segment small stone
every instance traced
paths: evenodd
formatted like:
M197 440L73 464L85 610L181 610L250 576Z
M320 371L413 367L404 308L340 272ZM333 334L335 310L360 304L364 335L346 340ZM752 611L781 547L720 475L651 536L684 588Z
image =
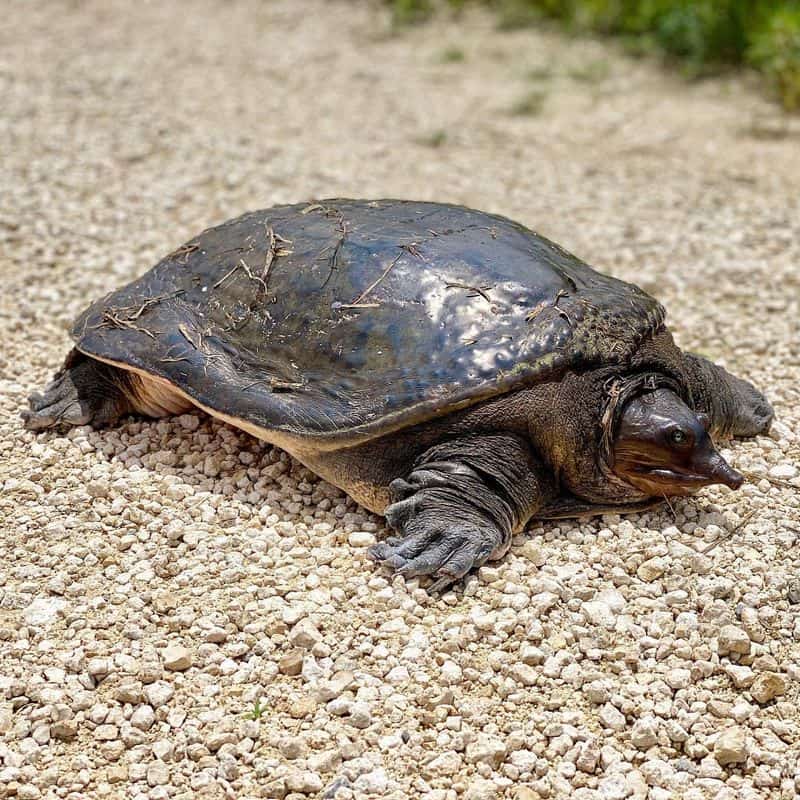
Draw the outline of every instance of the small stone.
M137 704L141 702L142 698L142 684L138 681L125 681L118 686L114 692L114 696L119 702Z
M348 722L355 727L360 729L367 728L372 722L372 716L369 706L364 702L356 702L351 705Z
M535 666L542 664L545 661L546 657L545 653L538 647L528 644L527 644L522 647L520 654L520 658L523 663L528 665Z
M310 771L299 771L295 772L290 772L286 777L286 787L291 791L303 794L315 794L320 792L323 787L322 779L318 774Z
M388 776L383 766L362 774L356 780L354 784L354 788L369 795L374 795L379 797L385 795L389 782Z
M216 753L223 745L230 744L235 744L237 740L236 734L231 731L210 731L204 740L205 745L211 752Z
M305 741L300 736L289 736L281 738L278 747L283 756L288 759L292 760L305 757L308 753L308 747Z
M348 537L348 542L351 547L364 548L375 544L376 540L375 536L371 533L364 531L352 531Z
M130 718L130 724L139 729L145 731L149 730L155 722L155 715L152 707L147 704L142 704L134 710Z
M466 752L466 758L468 762L473 764L482 763L486 763L494 769L502 763L506 756L507 750L503 741L498 738L483 734L478 734L477 740L467 745Z
M491 781L481 778L476 778L470 784L464 796L464 800L495 800L498 796L500 787Z
M299 698L290 704L289 711L290 715L295 719L301 719L313 716L317 708L317 702L316 698L310 695L306 695Z
M690 670L682 668L676 668L667 671L665 678L666 683L674 690L684 689L691 685L691 674Z
M320 702L327 702L339 696L353 684L354 678L353 673L347 670L342 670L337 672L327 681L321 682L317 688L316 695Z
M459 684L462 680L462 670L453 660L447 660L442 665L440 673L444 682L450 684Z
M725 666L725 672L730 678L737 688L749 688L754 681L755 676L750 667L736 664L729 664Z
M103 724L97 726L94 731L94 735L98 740L105 741L117 739L119 735L119 730L117 726L112 724Z
M217 626L213 626L205 631L203 638L205 642L219 644L226 642L228 638L228 633L224 628Z
M656 580L664 574L666 568L664 559L658 557L654 557L643 562L637 569L637 576L642 580L646 582L651 582Z
M582 745L578 754L575 764L578 769L586 773L590 774L594 772L600 759L600 750L597 744L593 741L588 741Z
M158 680L146 686L143 691L146 700L153 709L157 709L163 706L170 701L174 694L174 688L167 682Z
M38 744L42 746L46 745L50 740L51 733L49 725L38 725L33 730L30 737Z
M583 602L581 608L588 621L592 624L601 626L611 630L615 627L616 621L616 616L609 604L599 600L597 601Z
M510 676L519 683L525 686L533 686L538 682L539 676L539 671L524 663L517 663L510 669Z
M153 761L147 766L146 777L148 785L152 787L168 784L170 775L169 770L167 765L160 761Z
M400 685L408 682L410 678L410 674L407 667L404 665L398 665L389 671L386 675L384 679L389 685Z
M62 611L67 607L68 603L63 599L55 597L48 597L46 598L36 598L26 607L23 613L23 617L26 624L35 627L41 627L50 625L54 623Z
M94 658L89 660L87 667L87 672L96 680L101 680L107 676L113 669L113 664L108 659L100 658Z
M445 776L454 775L460 773L463 767L462 758L458 753L452 750L445 750L429 762L423 767L425 774L433 776Z
M310 649L322 638L319 632L309 619L304 618L295 625L289 634L289 642L296 648L303 648Z
M599 718L604 727L610 728L611 730L620 731L625 730L626 726L626 720L624 715L615 707L607 702L601 709L599 713Z
M261 790L262 796L271 800L281 800L286 796L288 788L286 778L280 777L264 784Z
M187 669L192 666L193 660L191 652L188 648L176 645L170 645L163 650L161 654L163 664L166 669L172 671L182 671Z
M733 625L724 625L720 630L718 636L718 650L720 655L724 655L730 653L735 653L745 655L749 654L751 645L750 639L745 631L737 626Z
M656 721L651 717L643 717L634 724L631 731L631 742L639 749L646 750L655 745L658 741Z
M725 730L720 733L715 741L713 753L716 760L721 766L725 766L729 764L742 763L746 761L748 753L746 733L744 729L737 726Z
M50 732L52 737L59 740L66 741L74 739L77 735L78 728L76 720L70 719L57 721L50 726Z
M790 480L798 476L798 471L797 467L789 463L785 463L774 466L770 469L768 473L770 477L782 480Z
M314 753L308 759L308 765L313 771L324 774L333 772L338 768L342 761L342 757L338 750L334 749L330 749Z
M598 783L598 793L603 800L624 800L630 796L631 792L623 775L619 774L612 774L604 777ZM674 796L671 792L664 795L653 795L652 793L648 796L656 800L671 800Z
M582 687L587 699L594 704L601 704L606 702L610 696L610 690L606 681L600 680L595 680L586 684Z
M774 672L762 672L757 675L750 688L750 695L760 704L764 704L778 696L784 695L786 691L786 683L784 679L781 675Z
M158 740L153 743L152 748L153 755L158 759L165 762L172 760L175 752L173 743L169 740Z
M0 707L0 734L6 733L11 729L13 722L13 710L10 704L2 704Z
M121 764L115 764L108 767L106 771L106 775L108 782L112 784L125 782L128 778L128 770L127 765Z
M278 668L281 673L288 676L295 676L300 674L302 670L304 654L302 650L293 650L286 653L280 658Z

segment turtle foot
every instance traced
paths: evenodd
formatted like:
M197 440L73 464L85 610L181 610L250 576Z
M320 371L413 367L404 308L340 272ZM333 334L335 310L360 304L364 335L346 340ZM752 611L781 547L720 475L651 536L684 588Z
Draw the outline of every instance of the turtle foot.
M123 371L73 352L63 367L41 393L32 393L29 398L29 409L22 411L21 415L26 428L35 431L61 427L70 427L90 424L96 427L112 424L122 415L131 410L130 402L123 388L125 380Z
M466 524L458 524L448 520L437 521L418 519L410 526L406 536L389 538L371 547L368 556L393 573L410 578L420 576L432 576L435 581L427 588L430 593L439 593L465 576L473 569L483 564L491 555L501 538L496 531Z
M459 497L465 495L480 496L482 487L477 480L478 475L468 468L439 464L437 469L417 470L407 479L397 479L388 487L395 501L384 511L388 524L402 535L384 540L371 547L368 556L391 572L408 578L430 576L435 580L427 589L434 594L442 591L503 550L506 537L491 520L470 502Z

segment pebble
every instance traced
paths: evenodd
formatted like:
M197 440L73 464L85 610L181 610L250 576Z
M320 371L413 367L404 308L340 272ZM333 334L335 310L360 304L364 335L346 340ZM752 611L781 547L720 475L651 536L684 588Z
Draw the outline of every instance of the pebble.
M51 625L56 621L59 615L67 608L68 604L66 600L56 597L51 597L47 598L36 598L24 609L23 616L26 624L37 627L43 627Z
M136 708L133 712L130 718L130 724L139 729L145 731L149 730L155 722L155 715L153 709L150 705L144 704Z
M348 542L351 547L362 548L368 547L376 543L376 539L373 533L362 531L354 531L348 535Z
M742 763L746 761L748 753L747 738L746 731L741 727L736 726L724 730L718 735L714 744L714 757L721 766L732 764Z
M143 692L145 698L150 706L154 709L160 708L168 703L172 698L174 694L174 690L170 684L164 681L158 680L144 687Z
M463 674L461 668L454 662L450 660L446 660L442 666L440 672L441 677L444 682L450 684L460 684L462 680Z
M310 620L304 618L294 626L289 634L289 640L293 647L311 649L321 638L320 633Z
M746 655L750 653L751 644L750 640L746 632L738 626L732 625L724 625L720 630L718 636L718 650L720 655L731 653Z
M314 772L306 771L289 772L285 777L286 787L291 791L303 794L314 794L320 792L324 786L320 775Z
M297 699L291 703L289 710L290 715L296 719L301 719L312 716L316 710L317 706L317 701L312 695L306 695Z
M660 557L654 557L643 562L637 569L637 575L641 580L649 582L656 580L662 576L666 570L666 562Z
M301 673L303 665L303 652L300 650L294 650L286 653L280 658L279 665L279 671L283 674L289 676L295 676Z
M149 786L153 787L167 784L169 781L170 773L167 765L160 761L154 761L149 764L147 768L146 775L147 782Z
M599 716L600 723L605 727L615 731L623 731L627 726L625 716L616 708L612 705L607 703L600 709Z
M638 748L642 750L646 750L658 743L658 739L657 726L655 720L651 717L645 717L636 721L631 730L631 742Z
M466 752L466 758L468 762L473 764L482 763L488 764L493 768L497 768L505 758L507 750L505 744L501 739L485 734L479 734L475 742L467 745Z
M172 645L165 648L162 652L162 661L165 669L172 671L182 671L191 667L193 662L192 652L187 647Z
M378 768L362 774L354 781L354 788L369 795L383 796L387 790L389 785L389 779L386 770L382 767Z
M779 674L772 672L764 672L757 675L750 686L749 690L752 697L760 704L765 704L777 697L784 695L786 691L786 683L783 677Z

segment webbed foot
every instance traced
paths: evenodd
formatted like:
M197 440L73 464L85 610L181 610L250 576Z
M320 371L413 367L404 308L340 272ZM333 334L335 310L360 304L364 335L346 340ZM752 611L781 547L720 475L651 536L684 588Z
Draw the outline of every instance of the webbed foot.
M393 502L384 511L388 524L402 535L378 543L369 550L370 557L394 573L409 577L432 576L433 582L427 591L440 592L489 560L501 558L507 550L512 536L549 497L549 480L541 474L541 466L525 440L512 434L486 434L443 443L432 448L423 455L407 479L396 479L389 487Z
M376 544L369 551L370 557L395 573L407 577L432 576L435 580L428 590L432 592L441 591L487 561L497 549L502 556L503 533L488 521L470 521L466 512L457 517L443 508L432 507L426 512L422 510L419 496L415 495L390 505L386 512L387 522L404 535L393 537Z
M112 424L131 409L131 404L125 390L127 377L124 371L72 351L63 367L41 393L33 393L29 398L29 409L20 412L26 429L37 431L51 428L77 426L88 424L98 427Z

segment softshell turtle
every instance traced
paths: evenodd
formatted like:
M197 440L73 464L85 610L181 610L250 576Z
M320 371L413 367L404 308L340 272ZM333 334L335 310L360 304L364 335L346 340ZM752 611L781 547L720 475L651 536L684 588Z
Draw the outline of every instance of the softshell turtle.
M109 425L130 412L157 417L198 407L283 449L373 511L384 515L398 534L372 547L373 558L405 576L431 575L438 590L507 550L512 536L533 517L640 508L666 496L687 494L714 482L737 488L744 479L717 453L711 437L756 435L768 430L773 413L768 401L752 386L702 357L680 351L666 326L663 306L638 287L599 273L557 245L509 219L453 205L389 200L335 200L257 210L204 232L164 258L145 275L89 306L72 328L75 346L45 392L31 396L25 424L35 430L61 425Z

